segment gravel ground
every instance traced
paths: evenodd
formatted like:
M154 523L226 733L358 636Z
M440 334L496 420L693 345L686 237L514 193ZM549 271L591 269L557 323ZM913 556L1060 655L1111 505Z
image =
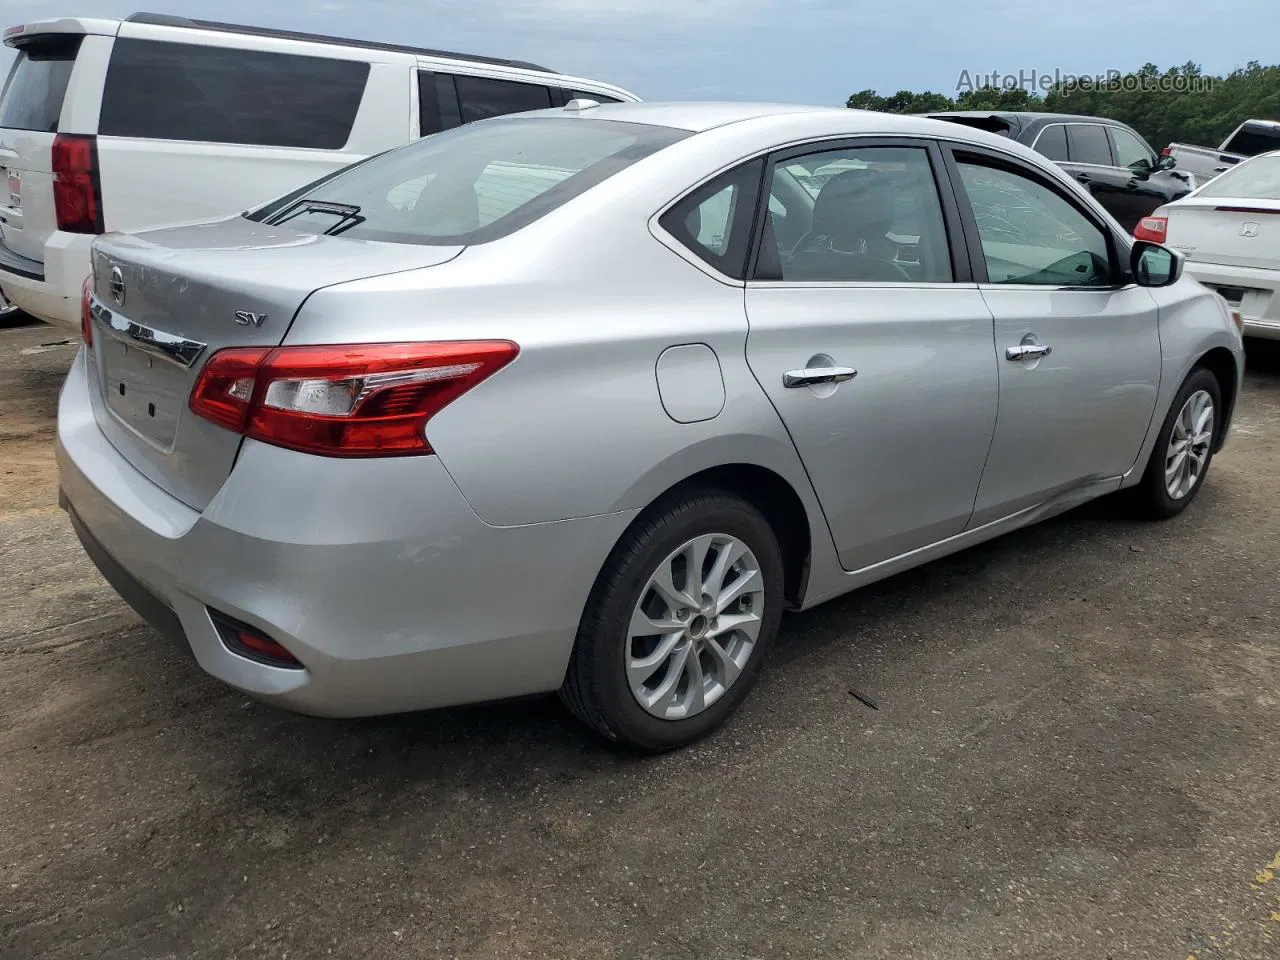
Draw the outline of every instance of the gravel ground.
M786 620L766 676L737 720L717 738L676 755L639 761L602 746L549 699L355 723L303 719L252 703L202 674L191 659L140 624L91 567L58 509L52 443L57 388L76 347L43 325L0 331L0 958L31 958L683 958L1162 958L1280 958L1280 655L1274 585L1280 548L1280 349L1255 348L1234 434L1198 501L1179 519L1156 526L1127 522L1112 503L1097 504Z

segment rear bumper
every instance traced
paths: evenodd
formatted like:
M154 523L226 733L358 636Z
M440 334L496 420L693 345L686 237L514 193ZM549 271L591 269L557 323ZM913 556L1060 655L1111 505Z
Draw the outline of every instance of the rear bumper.
M48 323L77 329L80 321L80 296L84 279L91 271L90 252L93 236L58 232L51 236L44 249L45 258L43 262L28 259L15 253L0 241L0 286L11 301L24 311Z
M247 694L304 714L361 717L553 691L561 684L585 599L602 563L633 513L520 527L495 528L478 519L436 457L356 461L323 460L248 441L221 491L203 512L193 511L141 475L116 452L94 421L83 350L73 365L60 398L57 437L61 498L91 558L120 594L152 625L185 641L204 670ZM288 670L246 658L226 647L211 618L211 610L247 624L284 645L304 666Z
M1203 263L1189 260L1185 266L1186 271L1198 281L1212 289L1227 288L1242 288L1249 291L1239 305L1246 336L1280 340L1280 270Z

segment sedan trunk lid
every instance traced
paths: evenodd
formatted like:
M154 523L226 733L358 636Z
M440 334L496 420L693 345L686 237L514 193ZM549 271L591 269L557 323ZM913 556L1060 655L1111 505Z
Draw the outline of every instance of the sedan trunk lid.
M441 264L457 256L463 247L379 243L306 233L236 218L215 223L100 238L93 246L94 292L92 366L97 380L95 414L109 441L133 466L167 492L195 509L204 509L229 474L242 441L239 435L198 417L188 407L190 393L210 355L222 348L279 345L305 299L317 289L350 281Z
M1186 254L1189 260L1219 265L1273 268L1280 253L1280 200L1236 199L1221 197L1191 196L1166 207L1168 245Z

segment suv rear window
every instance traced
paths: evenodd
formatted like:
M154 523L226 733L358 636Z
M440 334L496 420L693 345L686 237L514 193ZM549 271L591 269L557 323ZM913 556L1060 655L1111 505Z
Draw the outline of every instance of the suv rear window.
M27 43L19 53L8 78L0 103L0 128L56 133L66 92L81 40L79 36L54 35Z
M103 93L99 132L103 136L337 150L347 145L370 71L367 62L121 38L115 43Z
M274 224L285 223L298 230L376 241L433 245L464 245L488 242L509 235L640 160L690 135L686 130L623 122L561 118L527 119L507 117L460 126L362 162L333 177L282 198L249 215L249 219Z

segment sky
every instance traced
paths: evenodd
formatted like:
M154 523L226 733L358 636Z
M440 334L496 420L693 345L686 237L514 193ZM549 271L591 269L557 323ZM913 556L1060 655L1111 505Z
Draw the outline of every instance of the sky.
M648 100L726 99L841 105L850 93L871 87L884 95L902 89L955 94L959 86L989 74L1034 76L1093 75L1136 69L1149 60L1163 67L1195 60L1210 74L1222 74L1253 59L1266 64L1280 61L1273 44L1280 31L1280 4L1275 0L1149 0L1145 3L1085 0L1049 5L1040 0L911 0L860 4L833 0L154 0L0 0L0 25L58 16L120 17L142 10L529 60L563 72L613 82Z

